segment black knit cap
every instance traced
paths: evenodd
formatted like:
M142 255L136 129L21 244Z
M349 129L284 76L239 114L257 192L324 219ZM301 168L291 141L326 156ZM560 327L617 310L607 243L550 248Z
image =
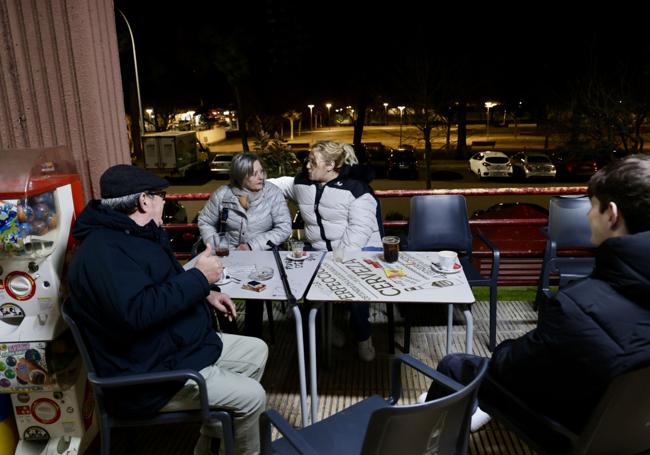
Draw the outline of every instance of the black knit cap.
M168 187L170 182L150 172L135 166L123 164L119 164L111 167L104 172L100 178L100 183L101 197L106 199L115 198L137 193L160 190Z

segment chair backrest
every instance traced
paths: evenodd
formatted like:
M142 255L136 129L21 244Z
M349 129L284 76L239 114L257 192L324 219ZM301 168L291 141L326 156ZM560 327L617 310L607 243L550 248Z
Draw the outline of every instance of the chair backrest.
M86 347L86 342L72 315L70 299L69 298L64 300L61 306L61 313L64 320L67 324L72 334L86 369L89 378L96 376L96 370L92 359L89 352ZM100 415L105 413L103 390L92 381L90 381L95 397Z
M650 449L650 395L647 391L650 380L650 366L623 374L613 380L588 421L575 446L574 453L600 455L612 454L623 455L639 454Z
M472 246L472 236L468 221L466 199L461 195L432 195L430 196L415 196L411 198L407 249L413 251L440 250L447 249L471 254Z
M61 313L64 320L69 327L85 366L88 373L96 374L96 371L94 365L87 349L86 348L86 344L80 331L70 312L70 300L66 298L61 307Z
M555 242L557 248L592 248L591 237L591 230L587 218L587 214L591 206L590 199L585 195L580 196L555 196L550 199L549 204L548 232L549 239Z
M471 417L479 386L487 370L488 362L486 358L482 363L476 376L468 385L459 391L438 399L415 405L403 406L393 406L379 409L373 413L369 422L361 453L365 455L420 454L459 454L466 453Z

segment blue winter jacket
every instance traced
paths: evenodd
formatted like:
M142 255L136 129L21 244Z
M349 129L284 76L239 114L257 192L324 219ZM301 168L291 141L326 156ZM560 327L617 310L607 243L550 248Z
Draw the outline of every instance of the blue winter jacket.
M205 299L209 292L209 283L198 269L183 270L171 251L166 232L152 221L145 226L139 226L127 216L101 205L99 201L91 201L81 214L73 230L73 237L82 242L74 257L68 273L72 312L86 340L98 374L102 377L188 368L199 370L215 362L221 354L222 342L213 329L210 309ZM156 412L183 386L181 382L165 385L151 385L136 387L107 396L107 402L116 413L131 415L144 415Z

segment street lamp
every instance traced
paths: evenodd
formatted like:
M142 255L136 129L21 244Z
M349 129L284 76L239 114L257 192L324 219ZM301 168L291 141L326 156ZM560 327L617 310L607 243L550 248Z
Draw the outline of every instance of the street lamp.
M140 132L138 140L138 146L140 153L142 150L142 137L144 133L144 123L142 106L139 81L137 61L136 51L134 39L131 27L129 22L123 12L117 7L117 10L120 14L124 20L127 26L130 36L134 63L134 67L136 87L138 106L139 124Z
M385 111L385 120L384 124L386 125L388 124L387 119L387 110L389 103L385 102L383 104Z
M327 120L327 126L329 127L331 125L330 116L330 110L332 106L332 104L330 103L326 103L325 105L327 109L328 113Z
M489 139L489 128L490 112L490 108L494 107L498 105L498 103L490 101L488 101L484 103L487 112L486 115L486 139Z
M398 106L398 108L400 112L400 130L399 145L400 149L402 145L402 138L403 118L403 112L405 108L405 106Z
M313 109L315 105L314 104L310 104L306 106L310 109L310 130L313 130Z

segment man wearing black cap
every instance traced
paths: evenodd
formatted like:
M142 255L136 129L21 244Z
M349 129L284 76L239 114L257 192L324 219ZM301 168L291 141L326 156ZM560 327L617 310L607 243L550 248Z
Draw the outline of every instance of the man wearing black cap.
M73 229L73 237L81 242L68 273L73 315L87 339L99 376L105 376L182 369L196 369L205 377L211 406L231 409L234 417L236 453L246 454L259 452L258 419L266 404L265 392L260 384L268 353L267 346L260 339L226 334L218 335L211 326L210 305L231 319L236 315L234 305L227 295L211 289L210 283L217 282L224 268L217 257L212 255L210 246L198 257L193 268L185 271L173 255L166 233L161 227L167 181L145 170L129 165L117 165L108 169L100 178L101 200L92 200L82 212ZM106 398L113 412L131 416L150 415L158 411L188 408L196 404L198 393L193 384L176 384L136 386ZM194 453L208 453L210 438L218 436L214 428L203 427Z

